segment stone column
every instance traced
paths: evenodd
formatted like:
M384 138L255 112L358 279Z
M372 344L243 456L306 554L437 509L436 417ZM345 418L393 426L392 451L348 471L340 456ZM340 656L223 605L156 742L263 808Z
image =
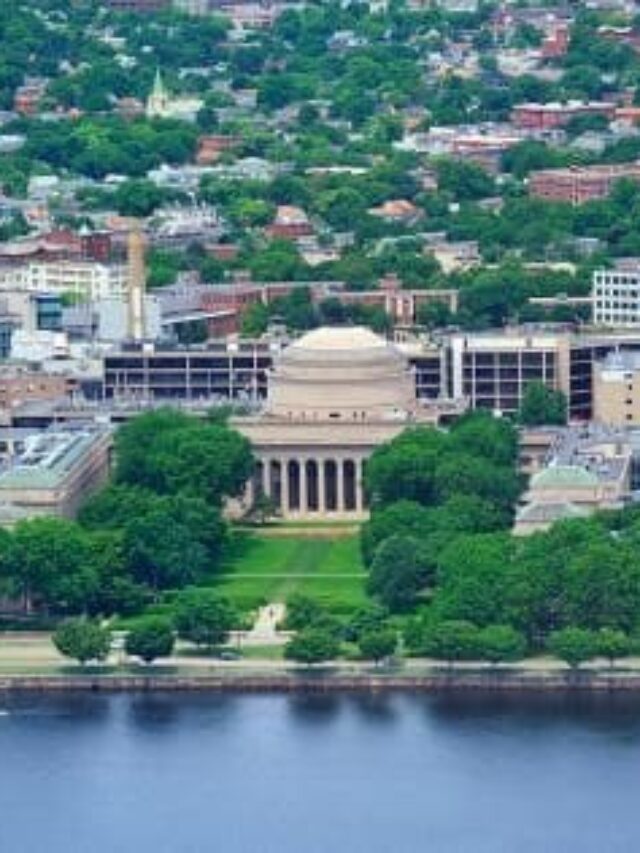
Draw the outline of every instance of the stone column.
M262 489L265 496L270 498L271 494L271 459L267 457L262 459Z
M255 489L254 476L250 477L245 485L243 500L245 506L249 509L253 508L255 501Z
M345 499L344 464L345 460L340 457L336 459L336 492L337 496L336 501L337 506L336 507L338 513L345 513Z
M286 517L289 513L289 499L290 501L289 492L288 459L287 458L280 458L280 481L281 485L280 489L281 497L281 509L283 517Z
M308 511L308 493L307 470L306 465L308 461L304 458L298 460L299 464L299 495L300 493L299 511L301 515L306 515Z
M325 466L325 459L317 459L318 483L318 511L321 515L326 513L326 489Z
M356 509L357 513L362 513L364 509L363 476L363 460L359 458L354 460L355 468L355 487Z

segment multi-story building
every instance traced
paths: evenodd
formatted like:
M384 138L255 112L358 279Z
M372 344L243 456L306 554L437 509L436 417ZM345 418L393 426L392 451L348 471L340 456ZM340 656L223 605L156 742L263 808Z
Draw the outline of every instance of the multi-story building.
M281 343L262 341L229 341L210 344L206 347L185 349L165 348L158 346L132 346L104 357L104 397L110 400L195 400L200 399L258 401L267 397L267 374L273 363L273 353L281 348Z
M640 351L617 351L611 353L604 359L594 365L593 388L593 420L600 424L623 427L640 425Z
M551 102L547 103L527 103L514 106L512 114L512 121L515 126L522 129L541 131L562 127L575 118L583 116L603 116L610 120L614 118L616 109L616 104L612 102L588 102L570 101L566 103Z
M127 267L122 264L109 264L78 260L62 260L58 261L32 261L25 264L0 268L0 291L19 291L61 294L69 294L86 299L92 300L124 295L127 287Z
M640 260L636 259L623 263L619 263L612 269L596 270L593 275L592 300L594 325L605 326L635 328L640 328Z
M531 173L528 180L529 191L532 196L555 201L565 201L575 205L591 200L608 197L616 181L624 179L640 181L640 162L633 163L552 169L536 171Z
M519 408L528 382L539 381L566 394L569 415L572 420L589 421L593 415L594 382L594 365L614 351L631 352L640 351L640 334L619 332L601 333L594 331L576 332L568 326L523 327L467 334L455 333L444 340L446 373L442 381L451 383L443 396L467 399L471 408L483 408L513 415Z

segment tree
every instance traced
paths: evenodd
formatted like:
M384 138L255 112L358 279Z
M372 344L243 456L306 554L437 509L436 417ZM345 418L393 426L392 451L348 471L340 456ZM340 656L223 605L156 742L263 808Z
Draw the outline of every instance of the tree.
M426 568L419 541L409 536L395 535L385 540L376 550L367 584L369 593L378 597L382 603L394 612L408 609L415 604L417 596L426 581Z
M549 634L548 647L552 654L567 663L572 670L577 670L581 664L594 656L597 652L597 640L593 632L585 629L574 627L568 627Z
M97 559L99 555L94 549L91 535L76 523L66 519L44 517L20 522L16 526L7 548L4 561L16 595L21 598L25 611L29 612L35 605L42 605L58 613L81 613L86 611L88 603L96 591L98 584Z
M490 625L479 631L477 639L478 652L479 656L495 664L502 662L509 662L521 659L526 651L526 640L522 634L510 626L506 625Z
M406 430L393 440L375 450L368 462L365 477L365 486L374 506L382 506L397 500L409 500L424 504L432 504L436 498L435 479L436 467L447 443L447 438L443 433L427 427Z
M125 645L127 655L140 657L147 665L159 657L169 657L172 653L175 641L174 631L170 621L161 617L147 617L132 628L127 635Z
M521 490L517 473L511 468L496 465L487 460L464 453L447 453L438 464L435 473L435 483L439 499L443 501L456 495L466 495L477 496L505 509L513 507Z
M367 564L371 564L378 546L384 541L395 535L408 536L419 539L428 531L433 519L433 510L414 501L404 500L399 500L383 507L372 511L370 518L361 528L361 545L364 559Z
M108 656L111 641L110 632L102 627L97 623L84 619L72 619L61 624L52 635L52 640L55 646L60 653L77 661L82 665L91 660L102 661Z
M483 168L472 162L443 158L437 164L436 168L439 191L450 192L455 199L459 201L480 199L492 195L495 191L495 185L493 179Z
M231 630L237 622L237 614L227 600L218 596L215 591L204 589L189 589L180 594L176 602L175 619L175 625L180 637L199 646L203 646L209 649L226 641Z
M182 492L201 497L213 506L220 506L224 498L238 496L253 472L254 462L249 441L239 433L223 425L200 422L195 428L190 424L185 428L160 434L149 448L153 478L158 485L160 491L171 494Z
M126 526L123 536L123 545L127 564L131 573L137 581L151 588L156 593L160 590L175 587L181 587L194 582L207 567L209 561L207 551L203 544L194 537L188 526L179 522L169 506L158 506L140 517L133 518Z
M517 430L508 419L496 417L489 413L480 411L476 411L468 414L457 420L450 431L450 446L452 450L464 452L487 459L497 465L506 466L515 466L519 451Z
M219 507L225 497L238 496L253 471L253 458L248 440L223 424L215 424L166 408L143 414L121 427L116 436L116 450L117 458L116 481L145 487L164 494L186 494L203 499L212 506Z
M457 660L467 660L476 658L478 654L478 648L479 633L477 627L471 622L460 620L436 622L428 630L425 638L423 652L429 656L439 659L443 659L451 663Z
M152 446L161 435L190 427L197 428L198 421L175 409L164 407L154 411L145 413L129 421L118 429L115 439L116 465L115 480L117 482L157 489L159 485L157 473L153 465Z
M391 628L382 628L375 630L369 630L360 637L358 641L358 646L362 656L366 659L370 659L377 663L380 661L393 655L397 645L397 639L396 632Z
M454 316L448 305L440 301L434 301L418 305L417 318L418 324L425 326L430 330L439 329L451 325L454 320Z
M286 614L284 623L284 627L288 630L300 631L317 625L323 621L328 614L326 610L315 600L301 593L295 593L287 599L286 606Z
M253 338L260 337L267 329L269 322L269 308L261 302L252 303L242 314L241 327L241 333L243 337Z
M628 656L631 651L631 643L629 638L624 632L609 628L602 628L597 633L595 639L595 645L597 654L608 659L612 669L616 660Z
M287 659L311 665L317 663L335 659L339 655L340 647L338 639L331 633L322 628L310 627L299 632L285 647L285 655Z
M523 396L518 416L519 422L525 426L558 425L564 425L567 421L567 403L566 398L562 391L549 388L542 382L535 381L527 384Z
M152 182L148 180L133 180L122 183L114 193L114 202L119 213L124 216L137 217L149 217L163 202L166 194Z

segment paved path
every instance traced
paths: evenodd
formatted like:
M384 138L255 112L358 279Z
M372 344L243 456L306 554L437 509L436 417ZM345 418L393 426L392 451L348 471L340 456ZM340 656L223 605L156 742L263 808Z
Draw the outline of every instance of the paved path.
M278 626L284 619L286 606L279 602L274 602L260 609L254 625L250 631L235 635L239 645L244 646L272 646L285 644L290 639L291 633L280 631Z

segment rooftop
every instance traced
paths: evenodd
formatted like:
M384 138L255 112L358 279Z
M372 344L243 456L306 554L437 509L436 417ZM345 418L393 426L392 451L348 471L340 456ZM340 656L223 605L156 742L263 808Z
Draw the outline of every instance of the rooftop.
M77 465L94 443L103 439L107 430L94 428L70 429L62 431L49 431L27 437L24 442L24 450L10 463L0 470L0 490L29 488L36 489L54 488L61 484L70 471Z

